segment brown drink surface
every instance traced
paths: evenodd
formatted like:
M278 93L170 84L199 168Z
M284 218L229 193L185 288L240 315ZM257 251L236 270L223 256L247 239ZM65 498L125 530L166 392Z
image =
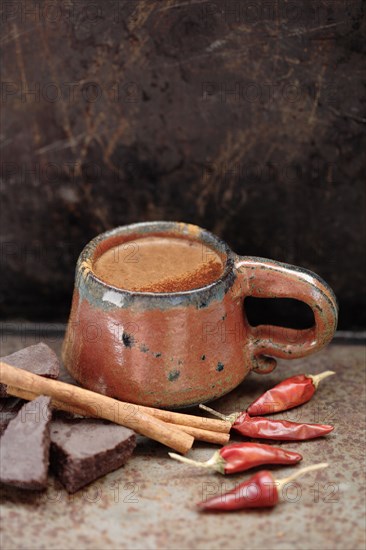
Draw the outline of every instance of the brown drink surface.
M94 273L102 280L116 287L132 291L155 292L178 292L206 286L219 278L223 271L223 263L219 255L212 249L199 242L181 238L149 236L119 245L108 250L97 259L93 267Z

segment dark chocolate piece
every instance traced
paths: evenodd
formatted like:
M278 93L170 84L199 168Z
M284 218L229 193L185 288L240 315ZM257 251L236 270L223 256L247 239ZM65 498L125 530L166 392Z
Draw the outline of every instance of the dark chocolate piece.
M51 378L57 379L60 371L60 364L57 356L51 348L42 342L37 344L24 348L16 352L4 357L1 357L0 360L13 366L26 370L35 374ZM0 397L8 397L5 384L0 384Z
M73 493L98 478L122 466L131 455L136 445L135 432L119 425L96 419L77 419L73 420L57 419L51 424L51 451L50 456L51 468L69 493Z
M39 490L46 489L49 460L51 410L49 397L41 396L22 406L15 418L10 421L4 433L0 439L0 482L26 489Z
M0 436L2 435L10 421L15 418L18 412L24 403L24 401L20 399L13 397L15 398L0 398Z

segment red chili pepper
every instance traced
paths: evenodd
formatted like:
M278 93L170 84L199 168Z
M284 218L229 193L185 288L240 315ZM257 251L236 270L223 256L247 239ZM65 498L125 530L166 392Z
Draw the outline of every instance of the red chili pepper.
M208 511L231 511L249 508L274 507L279 501L279 493L283 486L303 474L318 469L327 467L328 463L320 463L322 464L313 465L302 469L290 476L281 480L275 480L270 472L264 470L257 473L246 481L240 484L226 494L215 496L205 501L200 502L198 506L201 510Z
M280 448L258 443L248 443L235 443L227 445L215 452L211 459L205 462L198 462L174 453L169 453L170 457L184 463L213 470L223 474L231 474L245 471L252 468L266 464L295 464L302 460L302 456L298 453L290 451Z
M293 440L306 440L324 436L332 431L334 427L329 425L315 424L297 423L284 420L276 420L259 417L250 417L249 414L244 412L234 422L232 429L247 437L254 438L259 438L288 441Z
M233 422L232 429L247 437L253 438L289 441L294 440L308 440L326 435L332 431L334 427L330 425L298 423L282 420L269 419L257 416L252 417L246 412L225 416L204 405L200 405L201 408L219 417Z
M265 415L287 410L309 401L314 394L320 381L336 373L332 371L326 371L318 375L297 375L284 380L266 392L257 399L247 408L247 412L251 415Z

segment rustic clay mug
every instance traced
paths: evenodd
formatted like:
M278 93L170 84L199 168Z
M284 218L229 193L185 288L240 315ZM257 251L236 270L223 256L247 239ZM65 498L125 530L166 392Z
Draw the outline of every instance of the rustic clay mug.
M302 357L319 350L332 339L337 323L337 301L330 287L317 275L304 269L268 259L236 255L227 244L211 233L194 225L174 222L147 222L120 227L97 236L84 248L77 262L75 287L70 317L63 347L63 357L66 368L84 387L122 400L155 407L178 408L212 400L227 393L238 385L251 370L263 373L271 372L276 365L274 357L290 359ZM152 236L185 238L201 243L213 250L223 259L224 270L218 279L204 287L186 291L168 293L131 291L112 286L97 277L93 270L96 260L109 249L126 242L136 242L147 235ZM249 324L244 310L244 299L249 296L264 298L291 298L303 301L311 307L316 322L312 328L301 330L262 325L254 327Z

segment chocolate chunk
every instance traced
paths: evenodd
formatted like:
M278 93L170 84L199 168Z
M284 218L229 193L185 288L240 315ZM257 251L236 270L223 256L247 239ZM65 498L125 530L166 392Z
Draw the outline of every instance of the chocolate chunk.
M0 436L2 435L10 421L15 418L19 410L24 403L22 400L14 397L15 398L0 398Z
M58 358L51 348L42 342L37 344L24 348L16 352L4 357L1 357L0 360L13 366L26 370L35 374L51 378L57 379L59 375L60 365ZM0 397L7 397L6 386L5 384L0 384Z
M136 439L133 431L124 427L104 421L95 419L76 419L72 420L56 419L51 426L51 451L50 456L51 468L69 493L73 493L98 478L122 466L132 454L136 444Z
M41 490L46 488L49 459L51 410L49 397L41 396L22 406L15 418L10 421L0 440L0 481L4 483L27 489Z

